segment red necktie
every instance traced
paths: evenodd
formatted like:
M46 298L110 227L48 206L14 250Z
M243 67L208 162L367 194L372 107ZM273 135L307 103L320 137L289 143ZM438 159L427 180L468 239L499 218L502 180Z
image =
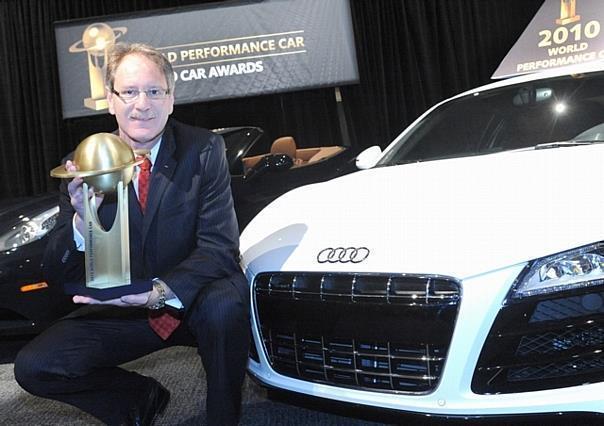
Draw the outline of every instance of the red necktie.
M149 187L149 183L151 172L151 161L146 156L142 164L140 164L140 169L138 177L138 195L139 203L144 214L145 211Z
M157 310L149 310L148 320L150 326L155 332L159 336L165 341L174 331L178 327L181 322L181 320L173 316L170 312L165 309L159 309Z
M168 311L164 309L157 310L149 310L148 320L151 328L165 341L173 332L177 328L181 321L175 317ZM151 172L151 161L146 156L144 160L140 165L140 169L138 177L138 195L139 203L143 212L145 212L146 205L149 188L149 183Z

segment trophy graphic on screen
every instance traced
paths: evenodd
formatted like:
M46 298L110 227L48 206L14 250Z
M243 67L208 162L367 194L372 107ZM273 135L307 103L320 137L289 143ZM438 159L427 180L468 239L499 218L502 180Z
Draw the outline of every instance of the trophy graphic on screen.
M98 133L85 138L75 149L73 160L79 170L68 172L63 164L50 171L52 177L65 178L81 177L84 181L83 186L84 194L88 194L88 189L92 187L96 193L112 194L117 191L117 212L111 229L106 231L99 221L95 197L84 197L84 206L85 212L84 225L86 283L70 283L71 291L67 289L67 293L80 294L90 294L89 289L102 290L131 285L130 264L128 206L128 185L134 174L134 167L142 163L144 159L136 160L134 151L116 135L109 133ZM138 289L130 288L123 289L122 294L132 294L150 289L150 283L141 283L145 288ZM97 298L104 298L97 293L92 294ZM109 292L113 297L120 292Z
M560 18L556 19L556 23L560 25L564 25L575 22L580 20L580 15L576 15L576 0L560 0L561 5L560 12Z
M104 23L93 23L84 30L81 40L77 41L69 47L69 53L75 53L86 52L88 57L88 67L91 96L84 99L84 105L88 108L94 110L102 110L108 107L107 101L105 97L104 78L108 50L115 45L116 40L127 32L127 27L113 28Z

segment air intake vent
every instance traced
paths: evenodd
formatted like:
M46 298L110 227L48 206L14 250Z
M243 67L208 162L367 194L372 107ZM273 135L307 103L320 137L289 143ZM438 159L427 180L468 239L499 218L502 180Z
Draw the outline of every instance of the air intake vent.
M477 393L486 394L535 391L573 386L604 381L604 294L598 286L569 291L566 295L559 294L549 295L538 298L529 298L503 307L499 313L482 350L472 382L472 390Z

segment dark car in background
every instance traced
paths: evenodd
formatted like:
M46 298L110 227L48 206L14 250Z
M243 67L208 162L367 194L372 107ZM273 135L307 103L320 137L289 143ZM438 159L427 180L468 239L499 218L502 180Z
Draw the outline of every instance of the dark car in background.
M41 272L41 261L48 237L54 226L59 210L58 204L59 192L53 192L34 196L0 201L0 337L39 332L54 320L73 310L75 306L59 287L50 285L44 281ZM227 159L231 174L231 184L240 230L264 207L283 193L302 185L323 181L355 170L353 149L341 146L297 148L294 138L290 136L281 137L270 143L262 129L255 127L233 127L214 130L225 139Z

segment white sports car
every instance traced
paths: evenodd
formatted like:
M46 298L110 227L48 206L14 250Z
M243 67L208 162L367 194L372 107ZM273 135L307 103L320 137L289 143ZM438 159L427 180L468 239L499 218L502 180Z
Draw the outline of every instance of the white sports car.
M241 236L242 266L249 280L252 299L254 349L250 355L249 372L265 386L338 401L435 416L496 416L583 412L604 421L604 142L604 73L601 65L518 77L472 90L440 103L421 116L382 152L377 146L360 153L356 164L363 170L327 182L298 188L275 200L250 223Z

